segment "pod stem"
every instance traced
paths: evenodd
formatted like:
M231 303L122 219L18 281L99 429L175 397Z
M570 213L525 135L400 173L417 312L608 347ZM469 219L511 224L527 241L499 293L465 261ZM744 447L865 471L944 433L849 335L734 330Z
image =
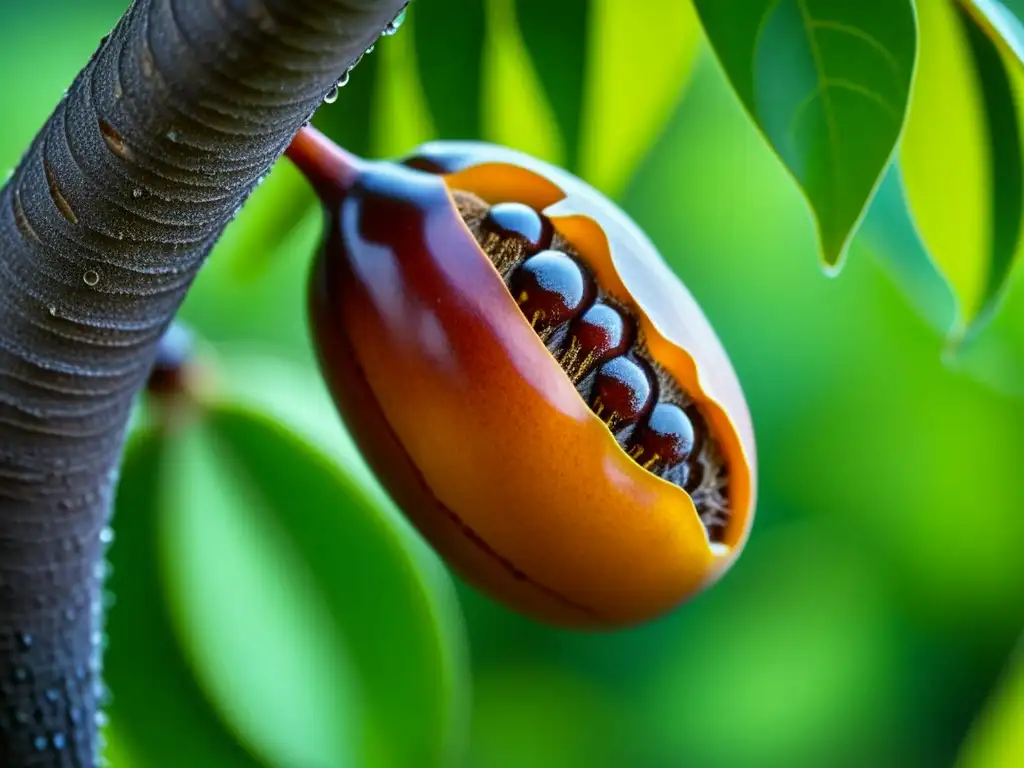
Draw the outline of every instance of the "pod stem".
M291 160L309 181L324 204L331 208L337 206L350 189L359 175L363 162L360 158L344 149L311 125L306 125L298 132L284 154Z

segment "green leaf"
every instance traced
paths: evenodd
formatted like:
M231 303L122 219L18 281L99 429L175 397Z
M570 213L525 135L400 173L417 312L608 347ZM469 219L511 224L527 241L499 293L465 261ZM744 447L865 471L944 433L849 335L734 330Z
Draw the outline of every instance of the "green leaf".
M956 302L950 287L922 243L908 210L905 191L899 166L894 163L889 167L854 240L853 248L862 248L885 266L918 312L935 330L944 334L951 326L956 316Z
M578 167L584 81L587 59L587 47L590 7L590 0L515 0L516 18L524 42L542 83L554 113L565 147L565 167L571 171ZM508 110L515 109L515 104L506 104Z
M109 641L104 674L113 696L107 709L117 736L117 744L132 755L132 764L150 768L213 765L229 768L261 765L241 747L226 729L195 682L177 641L164 603L159 571L157 532L164 447L158 435L150 429L133 434L125 452L113 521L118 537L107 555L112 570L106 585L117 601L107 613L106 629Z
M168 446L164 482L164 513L160 522L161 553L159 558L174 625L196 677L238 738L269 764L286 768L306 766L359 766L364 752L359 694L341 636L331 620L315 578L292 542L287 540L274 512L245 466L229 453L208 425L199 422L179 433Z
M1005 768L1024 764L1024 641L1016 651L1006 672L991 700L971 729L956 764L959 768Z
M1007 51L1020 62L1024 62L1024 25L1021 20L1024 15L1024 0L960 0L966 10L973 15L976 21L989 36L999 44L1004 46Z
M438 137L442 139L476 139L481 133L482 62L486 23L483 0L431 0L426 3L416 3L410 6L409 20L414 34L419 73Z
M201 677L230 712L238 731L280 765L445 765L462 750L464 650L448 582L423 565L409 533L317 448L277 421L245 405L223 401L209 411L203 424L181 439L174 490L176 518L168 521L165 558L181 631Z
M1024 176L1021 153L1021 109L1015 103L1024 91L1024 75L1016 65L1007 70L1007 55L977 24L973 16L952 3L931 3L920 7L921 53L919 70L900 158L910 207L923 240L952 287L958 302L958 314L952 337L959 344L989 321L1000 303L1007 277L1019 250L1024 206Z
M580 174L596 187L613 197L621 192L633 171L659 136L682 96L695 60L701 37L700 24L690 3L665 0L648 3L623 3L618 0L591 0L590 24L580 152ZM645 37L660 40L665 44L637 45Z
M914 9L911 0L694 0L707 36L741 101L806 196L815 217L821 254L827 268L837 268L890 160L902 129L915 64L916 40Z

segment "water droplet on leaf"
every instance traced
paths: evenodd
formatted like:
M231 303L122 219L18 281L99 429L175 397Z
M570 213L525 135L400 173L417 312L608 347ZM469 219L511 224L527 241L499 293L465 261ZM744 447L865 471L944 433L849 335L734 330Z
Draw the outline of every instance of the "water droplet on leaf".
M324 97L323 101L327 104L332 104L336 102L338 98L339 94L339 90L337 86L333 86Z
M83 280L87 286L93 287L97 285L100 279L99 273L94 270L87 270L83 276Z

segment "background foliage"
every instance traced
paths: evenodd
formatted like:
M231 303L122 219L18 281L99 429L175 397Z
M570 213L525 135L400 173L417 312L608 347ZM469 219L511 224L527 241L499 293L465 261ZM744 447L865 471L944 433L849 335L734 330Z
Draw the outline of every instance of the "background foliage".
M888 0L697 0L693 2L416 0L401 34L382 40L316 122L353 151L379 157L403 154L430 137L485 138L529 151L570 168L620 200L698 297L731 354L753 409L762 470L759 511L748 550L722 584L662 620L624 633L580 635L538 627L479 596L451 577L390 506L343 433L314 370L304 311L305 277L322 221L303 180L284 162L270 175L221 242L182 310L216 369L208 412L173 435L159 434L141 413L126 459L114 527L108 648L110 758L117 766L428 766L459 759L482 768L603 766L1018 765L1024 760L1024 664L1011 653L1024 622L1024 399L1024 279L1020 265L1022 52L1019 0ZM5 118L0 127L0 167L13 164L125 2L42 1L0 7ZM820 265L844 265L838 278L827 279Z

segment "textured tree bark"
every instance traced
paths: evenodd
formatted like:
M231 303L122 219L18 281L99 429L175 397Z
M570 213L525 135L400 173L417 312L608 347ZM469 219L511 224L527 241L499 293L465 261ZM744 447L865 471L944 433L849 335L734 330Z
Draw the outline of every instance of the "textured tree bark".
M98 765L102 614L100 595L107 520L129 411L153 361L157 341L170 322L210 248L234 214L333 85L405 5L405 0L137 0L79 75L0 194L0 767Z

